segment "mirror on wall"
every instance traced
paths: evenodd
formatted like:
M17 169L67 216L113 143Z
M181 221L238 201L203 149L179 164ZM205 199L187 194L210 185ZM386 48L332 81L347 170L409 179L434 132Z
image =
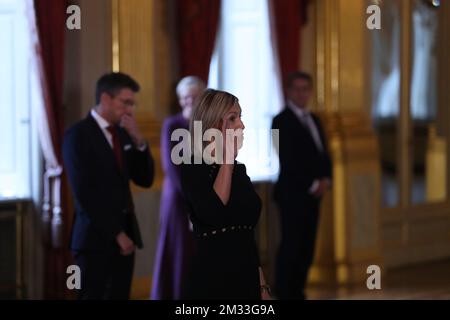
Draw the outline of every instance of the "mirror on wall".
M399 158L398 160L399 148L398 143L400 107L400 35L401 22L400 1L384 1L379 4L382 12L382 28L376 32L371 32L372 60L372 106L371 115L373 125L378 137L382 175L381 179L382 207L396 207L399 203L400 186L399 169Z
M439 35L439 16L440 2L428 0L415 0L412 7L411 62L410 105L410 111L412 131L411 148L412 159L411 168L411 184L410 203L414 205L429 202L443 201L446 197L446 140L446 123L437 119L446 119L446 109L439 106L438 97Z

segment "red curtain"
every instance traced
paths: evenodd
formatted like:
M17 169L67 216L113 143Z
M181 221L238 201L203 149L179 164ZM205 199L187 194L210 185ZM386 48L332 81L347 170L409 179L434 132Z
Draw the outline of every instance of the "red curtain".
M214 48L219 21L221 0L176 0L176 23L178 34L178 44L180 75L182 77L189 75L195 75L207 82L211 58Z
M274 21L276 41L281 75L284 89L287 75L291 72L299 70L301 35L301 28L304 23L306 23L306 17L308 0L273 0L271 4Z
M46 118L46 123L39 124L48 128L49 137L40 136L41 140L47 140L42 143L45 162L45 190L43 215L44 219L44 238L50 240L45 242L45 273L44 278L45 298L60 299L67 297L66 278L66 269L70 262L70 255L67 244L68 236L67 211L67 194L61 183L62 165L61 146L64 127L62 102L63 96L64 43L66 27L66 12L67 4L66 0L34 0L35 21L39 40L36 46L40 77L43 94Z
M60 148L63 129L63 115L62 104L63 82L64 48L64 36L66 28L66 12L67 4L65 0L34 0L35 13L41 51L41 58L44 70L43 76L45 80L47 101L45 103L49 126L53 144L56 150L56 155L59 161L61 158Z

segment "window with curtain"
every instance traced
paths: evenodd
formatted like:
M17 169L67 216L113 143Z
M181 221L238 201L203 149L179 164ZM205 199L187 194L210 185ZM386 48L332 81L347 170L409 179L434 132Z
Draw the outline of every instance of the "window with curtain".
M2 46L0 53L0 118L2 122L0 129L0 200L12 198L28 198L32 196L33 186L36 180L32 173L37 171L32 168L38 164L38 144L32 119L33 101L38 101L37 78L32 63L31 55L33 51L30 45L30 36L26 8L26 0L0 0L0 42Z
M283 104L281 84L277 70L276 59L271 41L269 5L268 1L254 0L222 0L221 18L216 46L211 62L208 87L227 91L235 95L239 98L242 111L242 119L246 128L244 132L245 137L244 145L239 154L237 160L246 164L248 174L253 181L264 181L276 179L278 172L278 160L276 152L272 146L271 123L273 116L278 113Z

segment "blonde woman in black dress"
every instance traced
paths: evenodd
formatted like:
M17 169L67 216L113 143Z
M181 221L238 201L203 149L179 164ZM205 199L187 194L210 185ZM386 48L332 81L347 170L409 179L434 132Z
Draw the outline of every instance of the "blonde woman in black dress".
M242 146L244 125L241 119L241 108L236 97L226 92L209 89L199 98L191 119L190 130L193 140L200 139L192 135L200 133L194 127L195 121L200 121L202 138L207 129L217 129L221 133L222 141L204 142L200 149L194 147L194 155L201 158L201 164L195 164L193 156L190 164L181 164L181 179L182 189L188 205L190 217L196 237L197 251L192 260L184 294L184 299L245 299L249 300L270 299L269 288L265 282L259 260L254 231L260 215L261 202L246 172L245 165L235 161L238 150ZM205 150L212 143L216 143L217 149L211 148ZM235 137L226 136L231 132L238 133ZM202 151L213 150L211 154Z

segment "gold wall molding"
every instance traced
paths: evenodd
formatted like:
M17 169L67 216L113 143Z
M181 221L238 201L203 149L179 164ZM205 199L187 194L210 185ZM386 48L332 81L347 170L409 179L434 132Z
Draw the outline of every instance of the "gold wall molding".
M426 198L428 202L445 201L447 197L447 179L448 175L447 168L447 143L446 139L437 135L436 129L434 126L430 128L426 156Z
M359 112L325 112L320 115L325 127L329 141L329 147L333 163L333 187L331 193L325 198L321 211L321 218L315 262L312 270L310 279L312 283L344 285L359 283L367 278L366 270L369 265L376 264L382 266L380 230L380 168L378 158L379 153L377 140L373 132L368 125L369 121L364 111Z
M113 46L113 68L132 75L141 85L141 90L139 94L139 104L136 110L137 119L155 119L155 93L156 87L152 84L155 82L154 45L154 36L155 32L152 18L154 14L154 1L140 0L114 0L113 5L113 15L112 24L113 38L112 42Z
M365 1L355 0L316 0L316 69L318 109L324 111L319 114L324 125L329 142L329 147L333 163L333 186L330 194L325 197L321 209L321 217L315 261L308 280L315 284L334 285L364 284L367 277L366 269L369 265L376 264L382 267L381 249L380 188L380 171L378 141L372 128L367 106L370 102L369 88L370 84L367 74L369 60L366 55L369 49L367 37Z
M119 0L112 0L112 10L111 8L112 14L112 20L111 18L112 24L112 69L114 73L120 71L120 26L119 21L120 17L119 6Z
M317 98L318 110L323 110L336 111L338 107L339 75L339 65L338 61L339 57L339 18L335 13L339 8L339 3L335 0L318 0L316 3L316 59L317 67L316 71L317 87Z

